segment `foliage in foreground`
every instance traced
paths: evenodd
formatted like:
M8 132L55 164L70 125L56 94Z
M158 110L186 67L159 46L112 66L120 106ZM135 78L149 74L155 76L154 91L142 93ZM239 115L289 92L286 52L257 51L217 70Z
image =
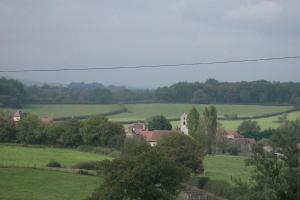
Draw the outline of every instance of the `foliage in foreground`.
M201 173L203 170L203 149L195 140L188 136L180 134L173 134L162 139L156 147L152 147L143 140L137 138L127 139L125 141L124 148L120 159L116 159L112 161L103 161L100 163L98 173L104 176L104 184L97 190L90 199L95 200L125 199L132 200L136 199L155 200L159 199L166 200L176 199L176 197L182 187L182 183L189 178L191 173Z
M300 195L300 183L299 185L300 177L299 150L296 145L300 142L300 123L299 119L294 121L286 121L280 129L276 132L272 138L274 152L265 152L261 146L257 146L252 157L248 162L248 164L253 165L255 170L252 175L251 182L248 186L245 182L242 187L238 187L240 190L240 196L236 199L265 200L296 200Z
M159 141L157 146L158 150L162 153L167 157L176 162L177 165L181 165L186 168L189 172L197 174L201 174L203 171L203 162L204 154L202 146L195 140L192 138L188 136L182 134L178 134L174 133L173 135L166 136Z
M163 199L167 200L175 199L178 192L181 187L181 183L187 175L184 170L173 162L158 152L155 148L148 147L140 154L133 157L127 156L120 159L116 159L112 161L102 161L99 167L99 173L104 176L104 182L91 198L93 200L127 199L135 199L152 200Z

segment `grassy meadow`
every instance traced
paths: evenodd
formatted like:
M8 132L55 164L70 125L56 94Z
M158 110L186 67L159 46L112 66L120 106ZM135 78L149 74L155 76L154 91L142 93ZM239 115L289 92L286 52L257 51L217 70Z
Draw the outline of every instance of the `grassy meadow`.
M47 116L52 117L64 117L71 116L88 115L99 114L117 110L121 107L116 104L26 104L22 110L22 111L27 112L31 112L36 114L41 117ZM161 114L165 115L168 118L177 118L184 112L188 112L192 106L196 106L199 112L203 112L204 108L209 105L203 104L125 104L126 108L128 109L128 113L122 113L114 115L110 117L112 120L119 121L139 120L143 120L151 116ZM250 116L254 116L273 113L281 112L293 108L290 106L274 106L252 105L237 105L219 104L215 104L217 109L219 117L221 117L225 114L237 114L241 117ZM7 110L13 112L17 109L0 109L3 110Z
M67 167L78 162L85 161L95 161L105 159L105 156L101 156L91 153L85 153L70 149L47 148L15 146L1 144L0 147L0 164L8 164L13 166L0 168L0 194L1 200L84 200L95 190L101 181L101 177L95 176L89 176L63 172L59 171L51 171L43 169L26 168L34 165L44 167L47 162L51 159L55 159ZM213 180L224 180L231 181L231 178L240 178L245 181L249 179L251 169L245 166L244 161L247 157L223 155L217 155L213 156L206 156L204 161L205 175Z
M214 180L222 180L231 181L231 177L234 178L240 178L245 181L246 181L250 178L251 168L246 166L245 164L245 160L247 157L240 156L220 155L214 155L210 156L210 155L205 157L204 164L204 168L205 170L204 175Z
M0 166L19 167L46 167L47 163L52 159L57 161L67 168L71 166L80 162L87 161L100 161L106 159L111 159L110 157L102 155L74 150L70 149L52 148L46 147L42 148L38 147L26 147L11 145L0 145Z
M255 121L257 121L262 130L270 128L278 128L279 124L278 122L277 124L278 118L280 116L273 116L275 117L270 117L258 119L255 119ZM242 121L243 120L220 120L220 121L225 128L225 129L232 130L236 130ZM300 111L298 111L296 112L288 113L287 115L287 119L291 120L300 119Z
M100 114L117 110L120 108L119 105L115 104L26 104L28 105L24 105L24 106L21 110L25 112L29 112L34 113L41 117L67 117L72 116L91 115ZM17 110L15 109L0 109L3 110L7 110L11 112L15 112Z
M190 110L192 106L196 106L196 107L201 114L207 105L203 104L128 104L124 106L126 106L129 111L126 113L122 113L111 116L109 118L115 121L130 121L143 120L151 116L160 114L164 115L168 118L179 118L182 113ZM260 115L280 112L288 110L292 108L291 106L273 106L251 105L234 105L216 104L217 111L219 117L223 117L224 114L238 114L239 117L246 116L255 116Z
M279 115L277 116L255 119L253 120L257 121L262 130L263 130L271 128L277 128L279 127L279 123L277 123ZM219 121L223 126L226 130L237 130L238 127L243 120L219 120ZM287 119L291 120L300 119L300 111L295 111L297 112L288 113L287 115ZM171 123L174 128L177 127L179 127L180 123L179 121L172 121Z
M96 188L101 181L100 177L92 176L85 176L76 174L53 171L42 170L26 168L0 168L0 199L3 200L83 200L87 198Z
M9 167L45 167L49 160L53 159L61 163L64 167L68 167L79 162L88 161L100 161L106 159L111 159L110 157L88 152L81 152L74 149L55 148L45 147L27 147L21 146L0 144L0 166ZM244 161L245 157L235 156L223 155L221 156L206 156L204 164L206 171L206 175L212 178L228 179L228 177L238 175L236 176L240 176L239 171L241 172L245 171L243 159Z

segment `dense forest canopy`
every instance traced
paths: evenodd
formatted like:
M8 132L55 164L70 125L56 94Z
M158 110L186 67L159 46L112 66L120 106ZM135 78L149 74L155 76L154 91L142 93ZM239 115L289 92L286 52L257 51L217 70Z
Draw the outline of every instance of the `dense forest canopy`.
M37 103L41 104L56 103L149 103L153 102L186 103L221 103L244 104L286 104L299 105L300 99L300 82L271 82L262 80L247 82L220 82L214 79L210 79L203 83L199 82L180 82L172 85L151 90L145 89L129 89L125 87L111 86L105 86L99 83L72 83L67 86L51 86L47 85L39 86L26 86L15 80L2 78L0 81L0 105L3 107L19 107L23 104L32 104Z

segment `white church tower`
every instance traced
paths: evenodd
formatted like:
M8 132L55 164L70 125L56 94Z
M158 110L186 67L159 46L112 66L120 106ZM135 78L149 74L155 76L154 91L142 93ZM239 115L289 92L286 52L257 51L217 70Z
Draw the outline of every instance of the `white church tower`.
M186 135L188 135L187 119L187 115L188 117L187 113L183 113L180 118L180 128L181 132L185 134Z

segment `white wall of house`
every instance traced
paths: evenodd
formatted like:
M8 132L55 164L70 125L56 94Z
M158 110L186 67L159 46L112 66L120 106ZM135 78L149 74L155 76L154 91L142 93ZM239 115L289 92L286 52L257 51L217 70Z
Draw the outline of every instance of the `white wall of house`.
M187 113L183 113L180 118L180 128L181 132L182 132L186 135L188 135L187 119L187 115L188 117Z

